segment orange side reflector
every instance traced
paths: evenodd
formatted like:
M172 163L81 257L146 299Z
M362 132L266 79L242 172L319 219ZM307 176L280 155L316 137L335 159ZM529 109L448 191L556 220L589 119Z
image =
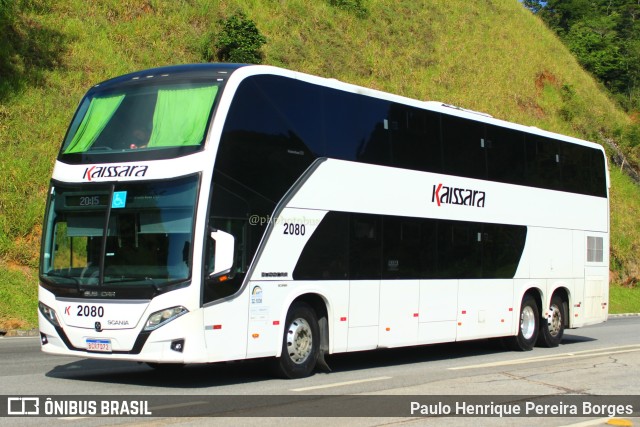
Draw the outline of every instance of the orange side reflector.
M259 334L255 333L253 335L252 333L252 338L256 339L259 338Z

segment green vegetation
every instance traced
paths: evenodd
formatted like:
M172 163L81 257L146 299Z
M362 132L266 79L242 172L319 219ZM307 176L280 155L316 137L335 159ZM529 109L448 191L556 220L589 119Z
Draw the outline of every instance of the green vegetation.
M640 3L636 0L587 0L525 0L524 4L540 17L556 32L585 69L595 76L613 95L618 102L628 111L634 112L635 119L640 109L640 19ZM630 160L636 169L640 168L640 123L636 121L632 128L621 133L618 138L619 144L627 149Z
M576 56L581 64L611 90L627 109L640 109L640 19L640 3L636 0L546 0L524 0L524 4L541 17L562 39Z
M360 18L365 18L368 16L369 12L365 5L363 4L363 0L329 0L329 4L352 13L356 16Z
M250 44L264 63L336 79L420 99L441 101L489 113L496 117L599 142L615 141L629 159L640 159L640 144L632 145L640 131L595 80L583 70L569 50L545 24L516 1L488 0L480 2L433 0L426 2L386 0L333 0L310 2L306 0L95 0L0 0L0 151L0 290L0 327L12 320L34 327L36 301L38 252L45 198L54 161L72 114L83 93L94 83L126 72L163 65L202 61L203 50L215 58L236 21L245 34L264 37L269 42ZM612 279L637 295L640 275L640 189L612 163ZM619 295L612 291L612 312L617 306L613 300Z
M609 313L640 313L640 294L637 287L610 286L610 296L609 294L610 302Z
M212 32L206 39L203 55L203 61L208 62L216 60L220 62L243 63L258 64L262 63L263 55L259 50L267 41L257 28L254 22L247 18L243 13L240 12L220 22L222 29L220 33Z
M37 287L32 285L37 282L37 276L34 271L26 268L9 268L0 261L0 329L25 329L34 327L37 323Z

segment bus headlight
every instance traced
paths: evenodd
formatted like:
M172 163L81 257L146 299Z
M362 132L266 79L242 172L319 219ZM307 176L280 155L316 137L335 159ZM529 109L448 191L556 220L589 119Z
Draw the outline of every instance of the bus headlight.
M150 315L147 321L145 326L144 331L151 331L156 329L188 312L188 310L182 306L178 306L158 311Z
M55 310L46 305L41 302L39 302L38 307L39 305L39 310L44 317L52 324L57 327L60 327Z

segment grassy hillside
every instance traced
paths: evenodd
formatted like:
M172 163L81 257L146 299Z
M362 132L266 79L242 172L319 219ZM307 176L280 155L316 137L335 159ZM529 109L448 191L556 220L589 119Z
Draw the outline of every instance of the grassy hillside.
M559 40L515 0L486 0L473 2L458 0L261 0L16 0L17 9L0 46L0 250L0 328L10 320L26 326L34 325L37 256L45 196L54 158L79 99L90 85L118 74L161 65L202 61L203 44L220 30L220 20L242 11L254 22L268 41L263 48L264 62L425 100L437 100L492 114L492 116L600 142L628 134L630 120L580 67ZM640 277L640 189L616 168L612 168L612 276L614 282L631 284ZM634 160L634 149L622 139L620 144Z

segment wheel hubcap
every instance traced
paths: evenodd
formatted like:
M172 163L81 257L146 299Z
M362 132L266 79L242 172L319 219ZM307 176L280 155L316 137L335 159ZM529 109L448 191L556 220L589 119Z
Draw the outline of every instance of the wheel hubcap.
M549 331L550 335L554 337L558 335L560 332L562 324L562 315L560 309L556 304L551 307L551 321L549 324Z
M289 326L287 336L287 347L288 353L292 361L297 364L302 364L307 360L312 350L312 334L311 329L307 321L301 318L297 318Z
M530 340L533 337L535 329L535 323L536 321L534 312L531 307L528 306L523 308L521 315L521 320L520 327L522 335L526 340Z

